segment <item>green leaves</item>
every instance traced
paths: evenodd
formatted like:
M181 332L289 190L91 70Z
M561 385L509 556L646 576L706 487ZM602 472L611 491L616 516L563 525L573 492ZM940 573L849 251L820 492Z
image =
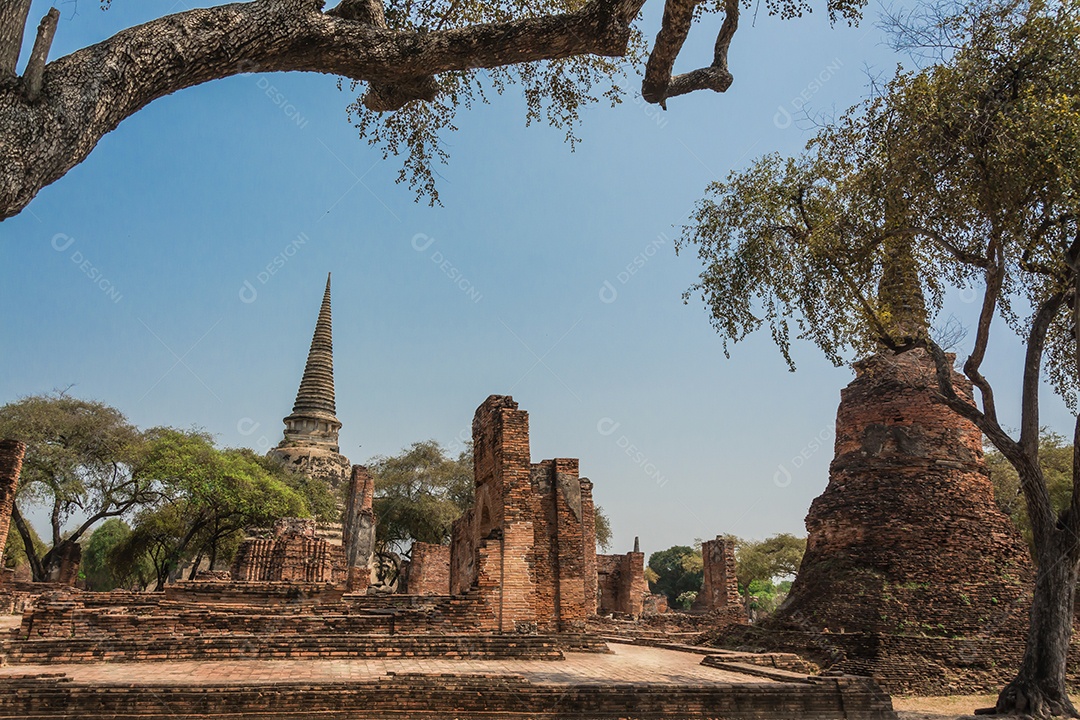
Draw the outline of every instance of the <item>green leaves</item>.
M1080 214L1080 7L1075 1L1050 5L1039 1L995 3L948 27L950 42L961 32L960 47L939 64L917 73L898 73L879 96L852 109L817 134L797 158L769 155L709 187L677 244L680 249L695 245L704 270L684 298L699 293L726 348L765 325L790 366L792 337L812 341L833 363L919 338L918 325L933 320L942 307L946 287L977 288L992 267L1004 276L997 309L1016 332L1025 333L1029 321L1013 308L1036 307L1055 292L1069 292L1076 272L1068 260ZM1049 377L1068 402L1079 387L1072 322L1063 314L1051 327L1046 357Z
M451 525L472 503L474 482L471 452L463 452L455 459L450 457L438 442L429 440L415 443L397 456L374 458L370 467L375 483L374 509L377 519L377 543L401 553L406 552L413 541L442 544L449 541Z

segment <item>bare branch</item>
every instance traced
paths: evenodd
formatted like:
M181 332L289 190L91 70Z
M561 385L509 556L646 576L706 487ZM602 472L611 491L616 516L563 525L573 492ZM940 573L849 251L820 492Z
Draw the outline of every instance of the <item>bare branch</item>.
M725 0L725 17L714 47L714 57L711 65L688 73L672 76L674 63L685 41L692 23L695 9L702 0L667 0L661 26L647 64L642 87L642 96L647 102L659 104L666 109L666 99L703 89L725 92L733 82L733 77L728 69L727 57L731 41L738 27L739 13L738 0Z
M55 7L50 9L40 23L37 32L37 36L29 58L24 75L24 80L28 98L32 101L36 100L40 94L45 67L59 18L59 12Z

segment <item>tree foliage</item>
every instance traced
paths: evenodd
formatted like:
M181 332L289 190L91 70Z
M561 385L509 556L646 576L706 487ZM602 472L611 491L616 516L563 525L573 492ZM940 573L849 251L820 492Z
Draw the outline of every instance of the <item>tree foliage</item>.
M134 574L145 562L153 567L153 579L160 590L182 563L191 562L195 571L204 558L214 567L229 562L247 527L267 527L280 517L311 517L313 507L331 507L334 501L328 487L293 474L276 461L257 455L246 449L217 449L209 435L195 431L184 432L169 428L156 428L147 432L147 449L136 473L160 489L160 500L140 511L135 517L131 533L113 548L110 556L116 571L122 574Z
M145 587L149 572L149 566L137 567L128 573L120 573L111 558L112 551L131 535L131 527L122 518L110 518L98 526L90 536L84 547L80 569L80 574L86 585L86 589L93 591L108 591L116 588L132 586Z
M375 484L374 510L377 518L376 541L382 547L403 554L407 553L413 541L441 544L449 543L452 523L472 504L474 483L471 451L467 450L452 459L437 441L415 442L396 456L374 458L369 465Z
M655 552L649 556L648 567L655 575L656 579L649 582L650 592L666 596L671 607L680 607L679 597L690 591L696 592L700 590L703 582L703 574L700 551L688 546L673 546L667 549Z
M1070 504L1072 489L1073 446L1061 435L1044 429L1040 437L1039 460L1054 510L1058 513L1066 511ZM1032 529L1017 471L996 448L991 447L984 453L994 490L995 500L999 508L1006 513L1017 527L1031 548L1033 541Z
M613 534L610 520L603 508L597 505L594 508L594 525L597 549L601 552L606 552L612 547Z

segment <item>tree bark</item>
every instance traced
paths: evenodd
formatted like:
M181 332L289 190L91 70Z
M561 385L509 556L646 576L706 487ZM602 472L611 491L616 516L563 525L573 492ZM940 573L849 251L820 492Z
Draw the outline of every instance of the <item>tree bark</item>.
M1022 714L1041 718L1050 716L1080 717L1069 698L1066 681L1066 664L1072 631L1075 589L1080 571L1080 553L1075 539L1066 530L1058 530L1052 540L1039 549L1037 576L1026 648L1018 674L1000 693L995 709L998 714Z
M0 5L0 80L15 75L29 11L31 4L31 0L4 0Z
M618 57L626 53L631 24L645 0L593 0L574 13L428 32L390 30L320 12L321 0L259 0L177 13L123 31L109 39L56 60L45 66L39 98L32 102L15 82L0 83L0 220L18 213L41 190L86 158L101 138L123 120L157 98L206 82L248 72L304 71L333 74L378 85L406 87L427 76L452 71L499 66L589 54Z

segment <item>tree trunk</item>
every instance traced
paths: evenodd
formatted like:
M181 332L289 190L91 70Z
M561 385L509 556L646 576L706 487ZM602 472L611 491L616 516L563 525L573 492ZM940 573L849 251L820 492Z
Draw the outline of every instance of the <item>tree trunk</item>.
M1080 553L1075 539L1069 537L1066 531L1058 529L1051 532L1048 538L1040 543L1037 539L1038 567L1027 644L1018 674L1000 693L995 710L998 714L1022 714L1041 718L1053 716L1080 717L1070 700L1066 685L1066 666L1074 614L1074 594L1080 569Z
M31 567L32 581L37 582L43 582L47 581L50 569L45 562L49 559L49 553L43 558L38 558L37 550L34 546L31 529L22 516L16 503L12 510L12 519L23 541L25 554Z

